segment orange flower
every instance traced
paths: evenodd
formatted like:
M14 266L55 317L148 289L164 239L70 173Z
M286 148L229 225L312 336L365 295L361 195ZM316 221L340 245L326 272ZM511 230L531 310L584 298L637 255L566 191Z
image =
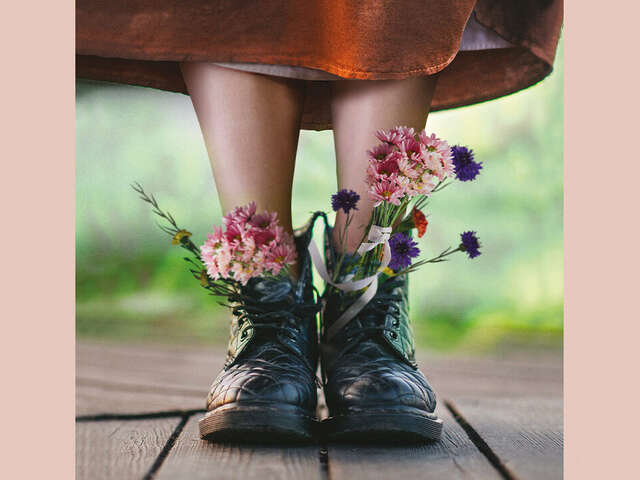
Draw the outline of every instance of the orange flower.
M428 222L423 212L418 209L414 207L411 214L413 223L418 232L418 237L421 238L425 234L428 224Z

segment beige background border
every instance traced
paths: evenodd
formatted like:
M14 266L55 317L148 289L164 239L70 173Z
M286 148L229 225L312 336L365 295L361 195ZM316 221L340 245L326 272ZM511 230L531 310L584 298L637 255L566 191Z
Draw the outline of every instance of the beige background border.
M565 363L566 479L630 478L637 469L638 406L640 401L637 377L640 317L638 313L639 283L638 185L640 180L637 54L636 50L638 11L630 12L632 2L625 2L626 12L599 2L566 1L565 41L566 55L566 149L565 204L566 338ZM2 233L2 346L0 352L3 380L2 472L9 478L73 478L74 472L74 99L74 6L72 2L41 2L37 4L13 2L10 11L4 10L0 41L3 46L3 106Z
M0 358L2 386L1 393L0 477L10 479L73 479L75 474L74 457L74 369L74 198L74 2L11 2L3 5L0 23L2 106L0 110L2 157L0 200L1 245L2 249L0 304L1 339Z
M639 206L640 178L638 99L638 53L637 49L639 6L634 2L603 3L573 0L565 2L565 378L565 479L617 479L638 478L638 450L640 390L638 383L638 352L640 348L640 317L638 305L640 298L639 262L640 252Z

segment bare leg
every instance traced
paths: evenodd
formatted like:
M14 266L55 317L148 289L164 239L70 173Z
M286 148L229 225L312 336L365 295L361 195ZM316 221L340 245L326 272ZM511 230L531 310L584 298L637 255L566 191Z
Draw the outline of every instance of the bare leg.
M295 160L303 101L303 87L301 83L291 80L261 75L224 68L210 63L183 63L181 67L199 122L207 148L220 201L224 212L255 200L258 210L268 210L277 212L282 226L291 233L291 199Z
M348 188L356 191L361 197L358 207L350 226L346 244L346 251L353 253L362 237L373 208L373 202L368 197L366 183L366 170L368 162L366 151L376 144L375 131L379 129L388 129L398 125L413 127L416 131L424 129L436 83L436 76L388 81L338 81L333 84L332 109L339 189ZM334 236L342 229L347 217L340 211L337 216ZM337 247L338 243L336 235L334 241Z

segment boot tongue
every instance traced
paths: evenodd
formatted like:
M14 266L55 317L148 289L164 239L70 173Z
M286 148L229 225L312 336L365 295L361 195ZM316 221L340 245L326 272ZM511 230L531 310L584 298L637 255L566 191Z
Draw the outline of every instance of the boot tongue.
M285 301L292 291L292 284L290 280L286 278L267 277L263 278L252 278L244 288L246 295L252 297L256 302L275 303Z

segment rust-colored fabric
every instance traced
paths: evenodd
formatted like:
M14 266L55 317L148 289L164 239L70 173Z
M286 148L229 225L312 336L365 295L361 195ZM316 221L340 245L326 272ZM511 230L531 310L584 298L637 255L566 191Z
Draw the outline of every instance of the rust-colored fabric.
M432 105L434 111L480 102L511 93L536 83L550 73L561 28L563 11L562 0L331 0L188 0L76 0L76 75L80 78L131 84L187 93L179 68L180 61L248 62L316 68L345 78L374 80L407 78L412 76L438 74L439 78ZM331 126L328 97L331 92L329 81L308 81L302 128L322 130ZM513 48L457 52L465 25L474 8L478 21L513 44Z

